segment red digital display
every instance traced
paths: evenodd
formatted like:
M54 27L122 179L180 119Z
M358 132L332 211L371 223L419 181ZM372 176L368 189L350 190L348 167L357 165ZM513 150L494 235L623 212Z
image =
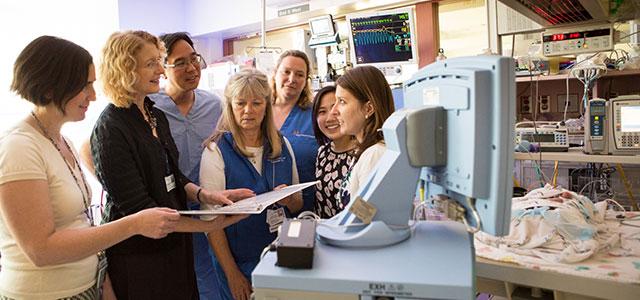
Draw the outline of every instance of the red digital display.
M570 40L571 39L581 38L581 33L570 33L569 36Z
M562 41L567 40L580 39L585 38L588 36L597 36L597 33L596 35L588 34L593 32L574 32L572 33L560 33L548 35L543 36L543 41L546 42ZM601 35L603 34L598 34Z

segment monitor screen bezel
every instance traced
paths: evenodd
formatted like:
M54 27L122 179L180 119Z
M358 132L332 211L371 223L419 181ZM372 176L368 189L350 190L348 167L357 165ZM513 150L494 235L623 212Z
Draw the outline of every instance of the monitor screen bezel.
M355 68L355 66L363 65L384 66L394 66L404 64L417 64L418 62L417 40L416 36L415 21L414 6L388 10L371 12L348 14L345 16L349 32L348 37L350 49L350 55L351 62ZM356 57L356 51L351 28L352 28L351 23L353 19L372 17L395 14L399 14L401 13L408 13L409 19L408 18L411 35L412 55L412 59L404 61L390 62L360 63L357 62Z

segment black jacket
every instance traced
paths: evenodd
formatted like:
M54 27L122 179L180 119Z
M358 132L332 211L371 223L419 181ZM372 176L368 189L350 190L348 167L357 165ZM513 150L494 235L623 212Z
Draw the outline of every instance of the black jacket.
M170 131L168 122L162 111L153 107L153 102L146 97L145 102L157 120L157 129L158 138L153 137L150 127L135 104L127 108L119 108L111 104L106 107L95 125L91 138L91 150L97 177L108 195L103 222L109 222L151 207L166 207L182 210L187 210L184 186L190 182L178 168L178 152ZM179 235L191 235L174 233L160 240L149 239L138 235L128 239L112 247L109 251L121 253L138 253L147 251L154 252L181 244ZM174 174L177 187L170 192L166 191L165 176L170 174Z

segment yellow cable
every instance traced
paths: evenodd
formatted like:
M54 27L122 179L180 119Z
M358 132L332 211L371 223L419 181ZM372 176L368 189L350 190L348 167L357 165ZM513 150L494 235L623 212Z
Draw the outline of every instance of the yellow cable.
M420 201L421 203L425 201L425 182L424 180L420 180L419 185L419 195Z
M638 204L635 200L631 189L631 185L628 180L624 172L622 165L620 163L616 164L616 168L620 174L624 184L625 188L632 206L636 210L640 210L640 206L638 206Z
M514 174L513 179L514 188L515 187L521 187L520 183L516 178Z
M559 162L557 161L555 161L554 166L554 170L552 184L555 188L556 187L557 177L559 172L558 171Z

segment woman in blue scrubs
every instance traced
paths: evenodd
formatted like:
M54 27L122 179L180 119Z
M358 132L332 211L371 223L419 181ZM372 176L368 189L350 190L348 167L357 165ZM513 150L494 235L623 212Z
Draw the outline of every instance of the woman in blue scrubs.
M277 62L272 82L273 100L273 117L276 127L291 143L296 158L297 168L300 175L300 182L315 181L315 163L318 147L313 130L312 103L312 95L309 76L310 64L308 57L304 52L296 50L289 50L282 53ZM303 197L304 203L303 210L313 210L315 201L315 188L308 188L303 191Z
M271 93L267 76L254 69L247 69L239 72L231 78L224 92L225 105L221 119L215 132L208 140L201 159L200 178L202 186L209 190L220 191L230 187L247 188L259 194L284 186L299 183L293 150L287 140L278 132L273 123L271 104ZM260 214L253 215L226 229L209 232L208 238L216 257L215 261L221 295L221 299L249 299L251 292L251 273L259 261L262 250L276 238L277 227L284 219L299 211L302 206L301 194L297 193L267 208ZM210 209L209 205L203 204L202 209Z

